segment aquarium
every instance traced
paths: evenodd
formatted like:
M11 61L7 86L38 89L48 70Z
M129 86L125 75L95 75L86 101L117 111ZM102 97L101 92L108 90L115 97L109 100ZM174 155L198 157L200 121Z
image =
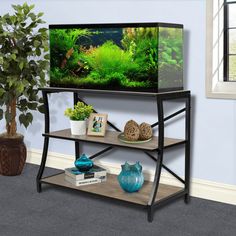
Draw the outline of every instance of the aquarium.
M102 90L126 91L155 92L177 90L183 89L183 25L162 23L141 23L137 24L100 24L68 25L49 25L50 39L50 86L55 87Z

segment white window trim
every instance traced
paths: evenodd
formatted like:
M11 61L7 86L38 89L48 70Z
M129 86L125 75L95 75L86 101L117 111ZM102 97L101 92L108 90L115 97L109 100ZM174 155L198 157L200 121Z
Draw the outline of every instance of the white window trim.
M219 98L232 99L236 99L236 82L222 82L223 78L219 81L213 84L213 31L213 1L219 1L217 0L206 0L206 87L206 96L209 98Z

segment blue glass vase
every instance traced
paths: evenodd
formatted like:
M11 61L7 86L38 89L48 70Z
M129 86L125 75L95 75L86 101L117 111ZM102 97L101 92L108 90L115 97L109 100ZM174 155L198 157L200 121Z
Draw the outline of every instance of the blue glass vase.
M74 163L75 166L79 171L84 172L88 171L93 167L93 163L92 160L91 160L86 156L88 155L83 154L79 157L81 158L76 159L76 161Z
M142 167L139 162L135 162L137 163L133 165L131 165L126 162L125 164L121 166L122 168L122 169L121 173L117 176L120 185L123 190L130 193L138 191L142 186L144 182L144 177L142 171Z

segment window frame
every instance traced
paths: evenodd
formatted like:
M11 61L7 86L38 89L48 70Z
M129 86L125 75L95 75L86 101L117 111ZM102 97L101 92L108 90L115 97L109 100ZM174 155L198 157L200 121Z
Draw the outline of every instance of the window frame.
M231 81L224 81L223 75L224 71L222 74L222 78L218 78L217 82L216 80L215 82L213 71L213 36L214 30L216 30L213 26L214 15L213 11L213 7L214 1L219 1L217 0L206 0L206 49L205 47L206 53L206 68L205 91L206 97L211 98L232 99L236 99L236 83Z
M230 56L235 56L236 56L236 54L233 54L231 55L229 51L229 34L230 30L235 29L236 29L236 26L230 27L229 24L229 8L231 4L235 4L236 6L236 1L230 1L224 0L224 69L223 74L224 72L224 79L223 77L224 82L236 82L236 81L230 80L229 79L229 60Z

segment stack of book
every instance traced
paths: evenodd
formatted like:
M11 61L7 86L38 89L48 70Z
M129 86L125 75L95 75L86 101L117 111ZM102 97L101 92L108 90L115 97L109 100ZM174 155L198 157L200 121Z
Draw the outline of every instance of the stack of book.
M92 184L99 183L106 181L106 170L98 166L94 165L90 170L86 172L82 172L80 171L75 167L65 169L65 180L76 186L80 186Z

